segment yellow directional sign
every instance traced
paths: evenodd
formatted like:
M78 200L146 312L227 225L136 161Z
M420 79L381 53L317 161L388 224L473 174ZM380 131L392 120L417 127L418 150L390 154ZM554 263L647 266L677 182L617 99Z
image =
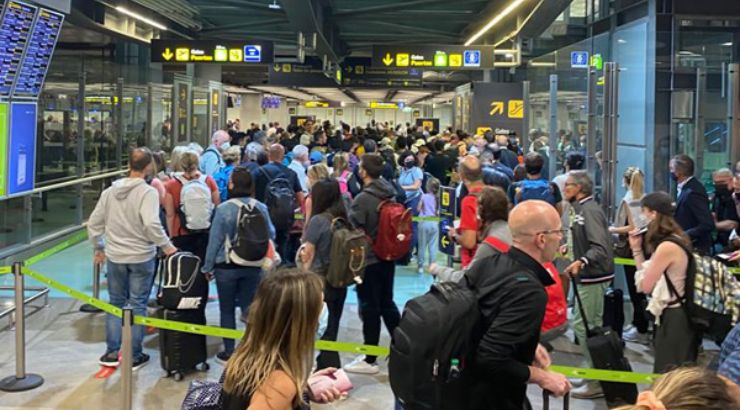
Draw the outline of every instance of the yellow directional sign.
M390 66L393 62L394 61L390 54L391 53L386 53L386 56L382 59L383 63L387 66Z
M492 101L491 103L491 107L490 114L491 116L499 114L499 115L503 115L504 113L504 102L502 101Z
M476 135L482 136L486 134L485 133L493 130L489 127L478 127L476 131Z
M273 68L275 72L280 72L281 70L282 69L280 64L275 64Z
M288 73L292 72L292 65L290 64L283 64L282 67L282 71L286 73Z
M240 48L233 48L229 49L229 61L232 62L242 62L243 60L243 50Z
M442 246L446 248L450 243L447 234L443 234L441 237L440 241L442 245Z
M190 49L188 48L177 48L176 51L175 55L175 59L178 61L189 61L190 59Z
M220 62L224 62L228 60L228 51L225 47L217 46L214 51L214 61Z
M511 118L519 119L523 118L524 110L524 104L523 100L508 100L508 117Z
M396 55L396 65L399 66L409 66L409 54L407 53L399 53L397 54ZM392 59L391 62L392 64ZM386 64L389 65L391 64Z
M174 55L170 49L171 48L166 48L164 52L162 52L162 56L166 61L170 61L173 57Z
M450 54L449 57L449 66L452 67L461 67L462 65L462 55L460 54Z
M449 192L444 191L442 194L441 202L443 207L446 207L450 205L450 197Z

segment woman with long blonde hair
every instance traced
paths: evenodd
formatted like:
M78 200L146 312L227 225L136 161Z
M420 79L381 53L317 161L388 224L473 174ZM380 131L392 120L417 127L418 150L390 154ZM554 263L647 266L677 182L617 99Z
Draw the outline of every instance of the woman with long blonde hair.
M704 368L694 367L683 367L674 370L661 376L656 380L648 391L640 393L635 405L622 406L614 410L740 410L740 404L738 394L739 387L728 380Z
M288 410L304 408L309 400L320 402L330 402L339 398L340 394L336 389L329 389L319 397L311 397L308 387L314 349L314 342L323 306L323 280L316 274L294 270L282 270L267 275L260 284L247 318L247 332L235 352L227 362L223 386L223 410ZM310 377L333 374L337 369L329 368L316 373Z

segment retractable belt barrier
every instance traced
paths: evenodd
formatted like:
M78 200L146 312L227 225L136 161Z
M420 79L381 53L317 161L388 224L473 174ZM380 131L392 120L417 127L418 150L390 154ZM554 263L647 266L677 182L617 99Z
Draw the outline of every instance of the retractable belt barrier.
M551 365L549 370L568 376L600 381L646 384L652 383L659 375L655 374L581 368L557 365ZM245 331L204 325L199 325L148 317L135 316L132 323L156 328L222 338L241 339ZM29 268L21 267L21 273L82 302L89 304L104 312L120 318L123 318L123 310L101 300L74 289ZM315 348L319 350L371 355L376 356L388 356L390 349L386 347L340 342L322 341L315 341ZM39 254L27 259L26 264L31 265L86 239L86 231L81 231L65 241ZM634 260L623 258L614 258L614 264L635 266ZM2 266L0 270L0 275L12 273L12 267ZM424 220L439 221L438 217L415 217L414 220L420 221ZM740 274L740 268L729 268L733 273Z

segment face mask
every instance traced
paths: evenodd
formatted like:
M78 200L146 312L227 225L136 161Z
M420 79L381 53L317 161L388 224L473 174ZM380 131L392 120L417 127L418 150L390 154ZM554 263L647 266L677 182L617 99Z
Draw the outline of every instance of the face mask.
M727 196L730 194L730 190L729 190L727 185L715 185L715 191L718 196Z
M224 142L220 147L221 149L225 151L226 150L231 147L230 142L226 141L228 142Z

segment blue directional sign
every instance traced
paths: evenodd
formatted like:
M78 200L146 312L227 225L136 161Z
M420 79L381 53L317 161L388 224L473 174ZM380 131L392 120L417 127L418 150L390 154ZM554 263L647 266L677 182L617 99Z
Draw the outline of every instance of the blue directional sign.
M589 53L585 51L572 51L571 54L571 68L588 68L589 60Z
M464 50L464 57L463 62L465 67L479 67L481 62L481 55L480 50Z
M258 63L261 62L261 45L245 45L244 48L244 62L254 62Z

